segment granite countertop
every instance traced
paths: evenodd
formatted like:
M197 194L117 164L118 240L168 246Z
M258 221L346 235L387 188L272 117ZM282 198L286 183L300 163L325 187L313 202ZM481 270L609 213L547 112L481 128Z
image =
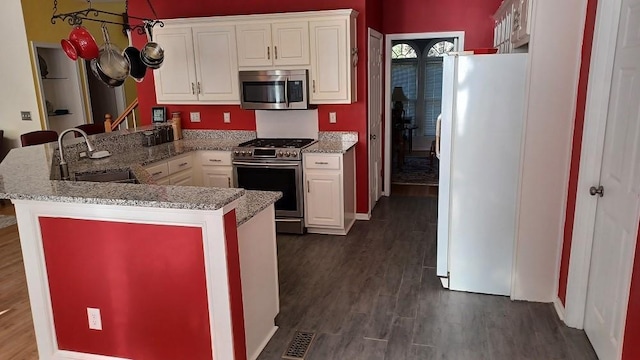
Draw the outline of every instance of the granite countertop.
M324 140L319 140L319 141L307 147L302 150L303 153L346 153L350 149L357 144L357 141L346 141Z
M238 224L243 223L281 197L281 193L273 192L249 191L233 188L213 188L189 186L171 186L157 185L142 166L178 155L198 150L222 150L227 151L246 139L230 137L210 138L189 138L148 148L141 147L139 138L132 138L127 141L112 136L99 138L93 143L97 150L107 150L112 152L112 156L98 160L88 159L70 160L78 158L78 153L87 147L83 144L73 145L64 153L68 161L70 173L105 172L121 170L131 170L141 184L70 181L55 180L60 178L58 166L51 166L58 163L57 144L52 143L21 148L11 150L0 166L0 198L91 204L99 204L199 210L217 210L234 201L239 199L238 215Z

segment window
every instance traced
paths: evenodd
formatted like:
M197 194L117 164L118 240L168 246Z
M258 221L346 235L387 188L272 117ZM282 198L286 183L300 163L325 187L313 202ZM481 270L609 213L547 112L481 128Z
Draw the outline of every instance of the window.
M425 39L421 40L394 42L392 48L391 79L390 88L401 87L409 100L404 103L405 119L418 127L414 132L414 136L434 138L436 120L441 111L443 64L443 56L457 48L453 39Z
M417 48L408 43L397 43L392 48L392 58L391 77L392 81L391 88L398 86L402 88L404 93L409 100L404 103L405 117L408 120L415 119L416 113L416 104L418 98L418 67L419 61Z
M452 41L447 40L443 41L438 41L425 51L426 55L424 58L424 82L423 113L421 127L421 133L425 136L435 136L435 129L437 117L441 113L442 99L443 60L444 55L454 50L455 46Z
M404 43L400 43L395 45L392 47L392 59L398 59L417 58L418 56L416 50L410 44Z

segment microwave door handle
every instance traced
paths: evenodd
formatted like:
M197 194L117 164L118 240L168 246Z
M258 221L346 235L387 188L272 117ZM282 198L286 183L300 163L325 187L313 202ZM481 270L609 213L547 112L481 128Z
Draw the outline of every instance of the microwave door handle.
M288 84L289 79L287 78L289 77L285 78L285 91L284 91L286 107L289 108L289 98L288 89L289 91Z

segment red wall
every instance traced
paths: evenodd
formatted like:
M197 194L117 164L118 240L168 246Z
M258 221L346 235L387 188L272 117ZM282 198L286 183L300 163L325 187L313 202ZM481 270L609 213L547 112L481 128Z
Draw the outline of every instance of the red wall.
M571 163L564 233L563 247L561 257L561 262L559 282L559 291L558 295L564 305L565 304L570 255L575 211L580 159L586 103L589 72L590 68L591 54L596 16L597 8L597 0L588 0L587 12L582 50L582 61L579 80L576 107L575 125L573 137L573 144L571 158Z
M134 359L212 359L202 237L201 228L90 221L73 219L41 217L40 222L57 340L60 349ZM100 308L103 331L88 329L87 307Z
M383 29L385 34L454 31L465 31L465 49L493 47L493 29L494 23L492 16L503 0L476 0L472 1L466 0L404 0L400 1L383 1L384 10Z
M160 18L173 18L287 12L340 9L351 8L357 10L360 14L358 18L358 48L361 49L358 67L358 102L351 105L323 105L318 107L319 127L320 131L358 131L360 140L356 147L357 169L357 212L368 213L368 168L367 147L366 66L367 62L366 49L366 27L365 0L315 0L311 1L283 0L277 2L256 0L234 1L214 1L208 2L160 0L154 0L153 4L157 13ZM187 129L222 129L255 130L255 111L242 110L237 106L168 106L168 111L182 111L183 127ZM155 105L155 92L152 77L148 76L143 83L138 84L138 95L140 103L140 112L144 123L150 123L150 107ZM131 0L129 6L131 13L142 16L152 16L146 0ZM187 120L189 111L200 111L202 123L191 123ZM231 124L223 124L223 112L231 112ZM336 124L329 124L329 112L336 112L338 120ZM142 46L145 40L138 35L135 40L136 45Z

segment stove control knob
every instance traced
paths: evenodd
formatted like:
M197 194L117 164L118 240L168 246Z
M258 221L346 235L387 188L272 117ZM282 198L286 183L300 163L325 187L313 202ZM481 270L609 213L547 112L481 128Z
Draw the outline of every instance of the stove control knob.
M237 156L239 156L240 152L238 151L234 151L234 155Z
M298 156L297 151L296 153L295 151L291 153L292 158L293 157L297 157Z
M247 156L247 152L245 151L241 151L241 156Z
M281 152L278 152L277 156L279 157L283 157L284 156L284 152L283 151L279 151Z
M291 153L287 151L285 154L286 157L290 157L291 155Z

